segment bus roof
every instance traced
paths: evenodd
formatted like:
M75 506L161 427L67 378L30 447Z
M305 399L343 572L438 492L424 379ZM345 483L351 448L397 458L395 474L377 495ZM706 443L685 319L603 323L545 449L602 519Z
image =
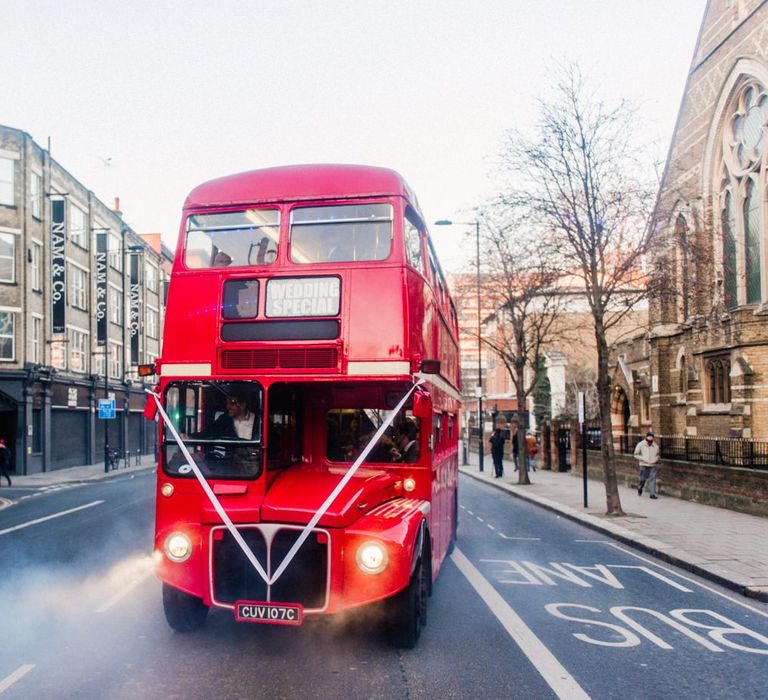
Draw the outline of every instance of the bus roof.
M203 183L191 191L185 202L184 209L214 206L231 206L248 205L261 202L298 201L335 198L340 199L376 196L404 196L418 210L418 203L412 190L398 173L390 169L371 166L334 164L315 164L283 166L250 171L223 177Z

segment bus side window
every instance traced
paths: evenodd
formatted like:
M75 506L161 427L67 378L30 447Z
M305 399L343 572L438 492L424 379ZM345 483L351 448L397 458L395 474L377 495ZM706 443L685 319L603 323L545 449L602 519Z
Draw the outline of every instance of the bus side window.
M410 265L424 275L422 262L421 243L419 229L407 216L404 220L404 234L407 259Z
M442 416L443 414L439 413L435 413L433 419L432 451L439 451L441 448L441 428Z

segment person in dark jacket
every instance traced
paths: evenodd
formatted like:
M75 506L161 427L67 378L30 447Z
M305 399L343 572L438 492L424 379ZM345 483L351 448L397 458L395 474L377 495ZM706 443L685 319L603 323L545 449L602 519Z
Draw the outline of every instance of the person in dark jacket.
M9 474L11 463L11 456L9 448L6 445L4 439L0 438L0 478L4 477L6 478L9 488L12 484Z
M503 464L504 444L506 439L502 434L500 429L496 428L493 432L490 438L491 450L491 454L495 472L495 478L501 478L503 475Z

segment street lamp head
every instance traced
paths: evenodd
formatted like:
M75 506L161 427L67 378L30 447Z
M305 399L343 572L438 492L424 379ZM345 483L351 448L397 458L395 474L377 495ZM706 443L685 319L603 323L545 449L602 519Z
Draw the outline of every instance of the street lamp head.
M436 226L446 226L453 225L454 221L446 219L442 219L434 222Z

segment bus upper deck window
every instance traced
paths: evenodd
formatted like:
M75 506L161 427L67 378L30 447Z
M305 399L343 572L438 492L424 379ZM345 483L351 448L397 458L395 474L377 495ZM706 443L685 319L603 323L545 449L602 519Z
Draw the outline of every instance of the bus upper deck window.
M187 220L185 252L185 265L191 269L199 269L229 267L246 267L268 265L274 263L277 257L279 234L279 211L275 209L250 209L242 211L233 211L208 214L191 214Z
M393 210L391 205L384 203L295 208L291 214L291 261L305 264L312 263L378 261L388 259L391 250Z

